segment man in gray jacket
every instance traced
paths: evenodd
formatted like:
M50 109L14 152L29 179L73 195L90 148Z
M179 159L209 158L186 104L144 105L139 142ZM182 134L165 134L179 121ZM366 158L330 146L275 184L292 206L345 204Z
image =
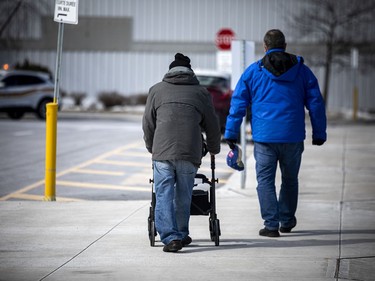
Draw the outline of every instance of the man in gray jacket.
M201 163L202 153L202 131L206 132L207 148L211 154L218 154L220 150L220 144L221 136L219 123L215 113L210 93L200 85L190 65L190 59L182 54L177 53L162 81L150 88L143 118L143 124L144 139L147 149L152 155L154 174L154 184L156 197L155 218L156 229L164 245L163 252L176 252L192 242L189 233L190 208L195 175Z

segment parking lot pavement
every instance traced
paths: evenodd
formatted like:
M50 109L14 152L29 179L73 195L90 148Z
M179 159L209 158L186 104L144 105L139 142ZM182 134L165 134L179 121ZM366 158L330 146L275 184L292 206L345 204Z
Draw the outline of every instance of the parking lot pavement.
M102 200L142 200L149 199L151 195L151 189L150 178L152 178L152 171L151 156L145 149L142 141L137 141L125 146L119 147L89 160L56 173L56 201L63 201ZM0 197L0 201L13 200L30 200L43 201L44 197L44 180L41 179L5 196ZM216 156L216 166L215 170L217 178L219 178L218 188L224 185L233 171L225 164L225 155L221 154ZM199 172L211 176L211 171L209 159L204 158ZM227 147L223 145L223 149Z

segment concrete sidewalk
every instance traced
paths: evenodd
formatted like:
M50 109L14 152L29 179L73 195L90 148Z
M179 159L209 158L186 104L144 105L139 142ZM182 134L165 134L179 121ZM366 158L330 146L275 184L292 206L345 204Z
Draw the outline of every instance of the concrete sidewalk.
M375 280L375 165L375 124L335 124L328 128L329 141L321 147L311 146L311 139L306 140L300 176L300 199L297 214L298 224L291 234L284 234L279 238L269 238L258 236L258 230L263 227L257 198L252 145L248 145L247 178L245 190L240 188L240 173L235 172L226 185L217 190L217 212L221 227L220 246L216 247L209 237L208 216L191 216L191 235L194 243L177 253L164 253L160 241L156 241L156 247L150 247L147 232L147 219L150 201L91 201L66 203L52 202L9 201L0 203L0 280L65 280L229 280L284 281L355 280Z

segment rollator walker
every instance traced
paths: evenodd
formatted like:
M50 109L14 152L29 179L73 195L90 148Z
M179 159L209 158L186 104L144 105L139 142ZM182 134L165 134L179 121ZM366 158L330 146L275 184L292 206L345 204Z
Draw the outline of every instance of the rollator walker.
M198 172L195 177L195 182L192 195L192 200L190 212L191 215L198 215L209 216L209 229L211 241L215 242L215 246L219 246L219 238L221 234L220 227L220 223L216 213L216 198L215 193L216 183L218 183L218 179L215 179L215 156L210 154L211 160L211 179L207 178L206 175L202 174ZM157 235L157 231L155 225L155 215L156 197L154 189L154 183L153 179L150 179L150 183L152 184L152 192L151 205L149 210L148 225L148 234L150 242L150 246L155 246L155 239ZM199 188L201 186L208 186L208 190ZM208 153L206 152L204 155Z

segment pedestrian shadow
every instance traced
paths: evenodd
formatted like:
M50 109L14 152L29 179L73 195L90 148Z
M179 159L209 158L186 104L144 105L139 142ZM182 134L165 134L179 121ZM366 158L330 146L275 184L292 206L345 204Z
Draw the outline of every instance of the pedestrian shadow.
M215 246L214 242L208 239L195 239L191 245L184 247L181 253L191 253L211 251L220 251L253 248L282 248L305 247L334 246L339 245L339 239L341 239L341 245L350 245L370 243L375 243L375 229L370 229L366 230L347 230L343 231L333 230L306 230L296 231L289 234L284 234L278 238L268 238L268 237L253 239L220 239L220 246ZM340 233L346 235L373 235L373 238L349 238L346 236L339 237ZM317 237L308 239L304 238L310 236ZM300 237L303 239L296 239L296 237Z
M357 230L307 230L296 230L289 233L283 234L282 232L282 237L295 237L300 236L298 237L305 236L312 236L327 235L352 234L374 234L375 236L375 229L359 229Z

